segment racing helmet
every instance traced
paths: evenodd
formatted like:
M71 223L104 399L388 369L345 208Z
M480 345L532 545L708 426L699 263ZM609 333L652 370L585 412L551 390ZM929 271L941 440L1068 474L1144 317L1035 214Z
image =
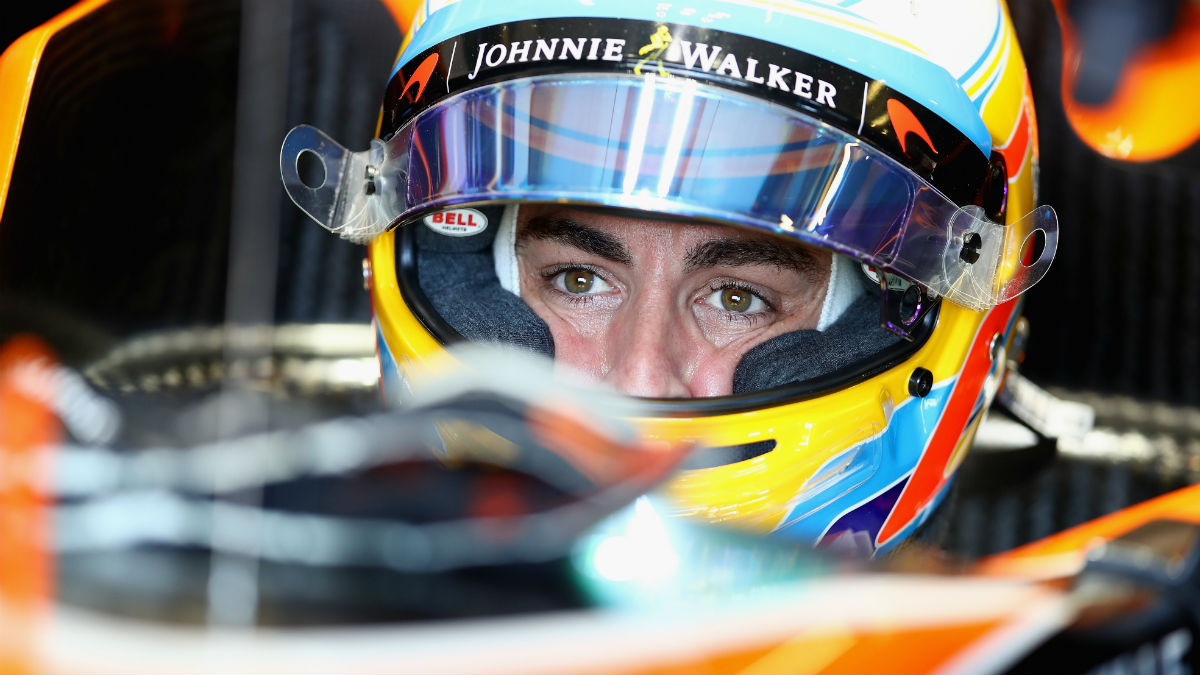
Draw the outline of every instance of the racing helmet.
M501 342L553 356L555 344L548 329L504 278L503 259L511 254L514 213L527 203L559 204L745 228L828 249L835 255L825 304L839 306L816 329L785 333L751 349L737 366L731 396L645 400L638 428L651 441L694 443L698 448L663 492L663 507L673 514L870 554L888 550L914 532L937 506L1001 383L1018 324L1023 292L1043 277L1057 250L1057 220L1052 208L1035 204L1036 126L1024 63L1005 5L998 0L706 1L695 2L427 0L419 5L386 88L378 136L365 151L351 152L312 126L296 127L284 141L280 168L291 199L324 227L369 247L364 269L372 300L385 397L402 399L405 384L459 341Z

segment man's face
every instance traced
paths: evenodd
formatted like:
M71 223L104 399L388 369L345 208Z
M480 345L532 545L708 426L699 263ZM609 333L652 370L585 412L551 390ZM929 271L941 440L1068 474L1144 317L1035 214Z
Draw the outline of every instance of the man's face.
M829 278L830 252L735 228L629 218L607 212L574 209L557 205L539 205L520 208L516 243L522 297L548 325L555 343L556 360L609 383L628 395L669 398L722 396L732 393L733 372L743 355L753 347L779 334L816 327Z

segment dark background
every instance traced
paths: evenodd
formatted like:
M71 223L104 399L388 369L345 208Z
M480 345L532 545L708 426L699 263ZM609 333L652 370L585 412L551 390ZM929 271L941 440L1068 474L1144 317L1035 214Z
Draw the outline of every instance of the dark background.
M311 122L339 139L371 139L384 86L401 37L385 7L371 0L131 0L111 3L56 35L47 45L32 95L0 229L0 331L24 328L44 336L67 363L78 366L132 335L152 330L218 325L227 320L243 323L368 322L370 301L360 282L363 248L336 239L308 219L285 198L278 176L279 144L290 127ZM34 7L5 7L0 14L8 39L54 14L67 2Z
M1009 3L1029 68L1039 120L1041 156L1041 201L1053 205L1060 214L1061 234L1059 254L1044 282L1030 294L1026 313L1034 328L1026 370L1045 384L1200 406L1200 304L1196 292L1200 279L1200 149L1197 145L1177 156L1150 163L1119 162L1101 156L1082 143L1067 124L1060 97L1061 39L1048 0L1018 0ZM1085 73L1100 81L1090 92L1076 92L1081 99L1102 97L1121 74L1122 62L1111 58L1126 40L1153 39L1164 14L1169 15L1180 3L1155 0L1091 0L1071 4L1078 18L1088 4L1114 13L1113 22L1096 25L1083 37Z
M65 0L46 0L39 2L17 3L6 3L5 7L0 10L0 44L7 46L17 38L28 30L51 18L74 3Z

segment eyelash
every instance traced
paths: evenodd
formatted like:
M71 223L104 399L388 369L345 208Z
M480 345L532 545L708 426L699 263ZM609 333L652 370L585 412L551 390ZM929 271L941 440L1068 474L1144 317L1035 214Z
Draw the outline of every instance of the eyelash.
M767 310L753 313L740 313L713 307L728 323L742 323L747 327L751 327L766 319L769 314L775 312L775 306L753 287L743 282L728 280L719 280L710 283L708 287L709 293L698 299L698 303L707 305L706 299L713 293L729 289L733 289L749 293L763 302Z
M541 272L542 277L553 291L564 301L574 305L584 305L595 301L596 297L594 294L576 294L567 292L557 287L553 280L559 275L570 270L586 270L609 285L613 285L599 269L589 264L560 264Z
M751 327L766 319L768 315L776 310L775 306L751 285L733 280L718 280L708 284L708 293L698 299L698 303L707 305L706 298L712 293L728 289L743 291L751 294L763 302L767 310L753 313L739 313L713 307L728 323L740 323L747 327ZM611 284L598 268L587 264L560 264L543 271L541 275L555 293L564 301L574 305L583 305L596 301L596 295L570 293L558 288L554 281L562 273L572 270L587 270L606 283Z

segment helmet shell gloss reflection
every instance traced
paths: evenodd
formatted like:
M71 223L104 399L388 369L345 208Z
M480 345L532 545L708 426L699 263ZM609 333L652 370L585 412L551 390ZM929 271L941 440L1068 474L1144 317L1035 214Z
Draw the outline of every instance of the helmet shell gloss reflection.
M869 554L889 550L914 532L937 506L1000 385L1024 290L1037 281L1053 257L1056 230L1052 211L1035 211L1036 125L1024 64L1005 5L995 0L709 1L691 3L427 0L418 9L385 93L377 153L380 189L391 204L366 203L380 224L369 233L369 276L386 395L397 395L417 368L467 333L440 317L434 290L423 288L414 270L419 224L432 214L523 201L612 206L765 230L831 248L941 298L907 340L808 380L716 399L647 401L651 414L637 423L651 440L696 442L704 447L664 492L673 513ZM729 135L714 127L709 145L671 141L672 124L637 123L637 101L658 95L685 126L701 115L687 95L787 121L787 138L804 141L791 148L763 141L763 157L735 156ZM624 97L632 122L605 138L610 113L597 105L594 124L553 114L600 95ZM998 236L987 274L962 276L959 252L971 230ZM880 176L895 176L893 200L873 183L834 175L838 167L871 167ZM872 240L845 223L872 207L893 209L880 222ZM738 202L710 186L753 177L754 199ZM818 182L798 182L819 149L826 150ZM1032 232L1044 241L1043 251L1028 251ZM973 214L965 230L955 229L963 213Z

